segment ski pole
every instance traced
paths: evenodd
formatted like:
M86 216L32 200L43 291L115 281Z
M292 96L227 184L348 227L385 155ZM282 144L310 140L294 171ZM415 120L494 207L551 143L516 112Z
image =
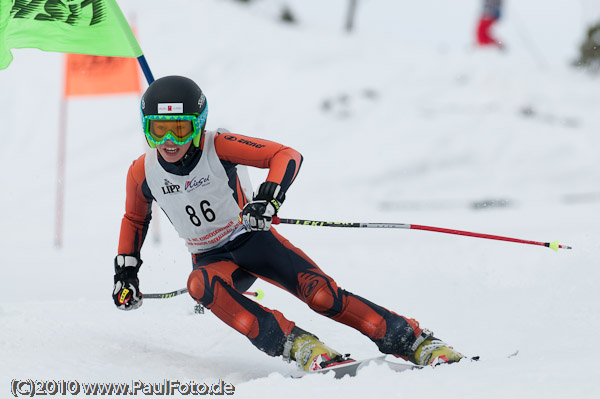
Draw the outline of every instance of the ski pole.
M157 293L143 294L143 298L148 299L165 299L174 297L188 292L188 288L184 288L166 293ZM260 289L255 290L257 291L247 291L242 294L254 297L258 300L264 299L264 291Z
M143 298L148 299L162 299L171 298L188 292L188 288L183 288L181 289L166 293L157 293L143 294Z
M468 236L489 239L506 241L526 244L537 245L548 247L557 252L559 248L566 249L572 249L572 247L564 245L560 245L558 241L546 242L540 242L500 236L443 228L411 224L397 223L376 223L336 222L331 222L286 218L281 218L274 216L272 222L274 224L289 224L309 226L328 227L366 228L395 228L430 231L442 233Z

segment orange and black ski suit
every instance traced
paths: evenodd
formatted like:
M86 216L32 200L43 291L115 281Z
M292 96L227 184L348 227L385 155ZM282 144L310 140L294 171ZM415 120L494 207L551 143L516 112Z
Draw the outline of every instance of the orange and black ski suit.
M246 232L218 247L205 252L192 254L193 268L188 280L189 294L227 324L246 336L256 347L272 356L282 355L284 343L295 325L278 311L268 309L243 294L258 277L287 291L306 303L314 311L358 330L375 342L381 352L406 358L412 352L411 347L422 331L415 320L403 317L341 288L303 252L272 228L268 231ZM239 164L270 169L266 180L279 184L285 193L294 180L302 162L302 156L293 149L274 142L227 133L215 135L215 150L230 179L231 194L238 200L241 210L247 201L241 189L235 166ZM146 182L143 155L131 165L127 178L126 212L122 222L118 253L139 256L151 217L151 204L154 197ZM191 148L181 162L167 163L158 154L160 165L170 173L183 175L199 162L204 146L204 137L198 149Z

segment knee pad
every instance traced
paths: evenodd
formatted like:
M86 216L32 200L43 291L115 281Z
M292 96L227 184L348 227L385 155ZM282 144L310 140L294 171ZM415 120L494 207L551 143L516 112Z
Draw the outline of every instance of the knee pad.
M329 317L333 317L341 312L343 307L343 296L340 289L336 286L332 286L329 282L322 278L317 279L319 280L313 280L314 285L311 291L305 300L309 307L318 313L323 314Z
M188 291L191 297L198 302L206 305L212 301L213 294L209 284L208 274L206 272L202 267L193 271L189 276L187 285Z

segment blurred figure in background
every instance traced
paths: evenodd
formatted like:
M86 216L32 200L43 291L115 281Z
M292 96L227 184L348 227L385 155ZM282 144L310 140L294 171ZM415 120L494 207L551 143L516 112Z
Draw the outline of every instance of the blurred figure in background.
M479 20L476 32L477 46L495 46L501 49L504 49L504 44L499 40L493 37L491 33L492 26L500 19L502 12L502 0L483 0L483 8Z

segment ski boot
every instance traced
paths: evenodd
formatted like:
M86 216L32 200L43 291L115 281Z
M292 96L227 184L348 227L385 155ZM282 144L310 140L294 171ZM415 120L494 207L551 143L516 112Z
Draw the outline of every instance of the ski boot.
M457 362L466 356L464 356L442 341L436 338L429 332L424 331L417 341L417 345L415 351L409 358L410 361L418 365L425 366L436 366L440 364Z
M294 327L288 338L284 347L284 352L283 356L286 361L294 360L299 368L305 371L316 371L337 365L356 361L350 358L349 354L343 355L327 346L323 343L315 336L297 327Z

